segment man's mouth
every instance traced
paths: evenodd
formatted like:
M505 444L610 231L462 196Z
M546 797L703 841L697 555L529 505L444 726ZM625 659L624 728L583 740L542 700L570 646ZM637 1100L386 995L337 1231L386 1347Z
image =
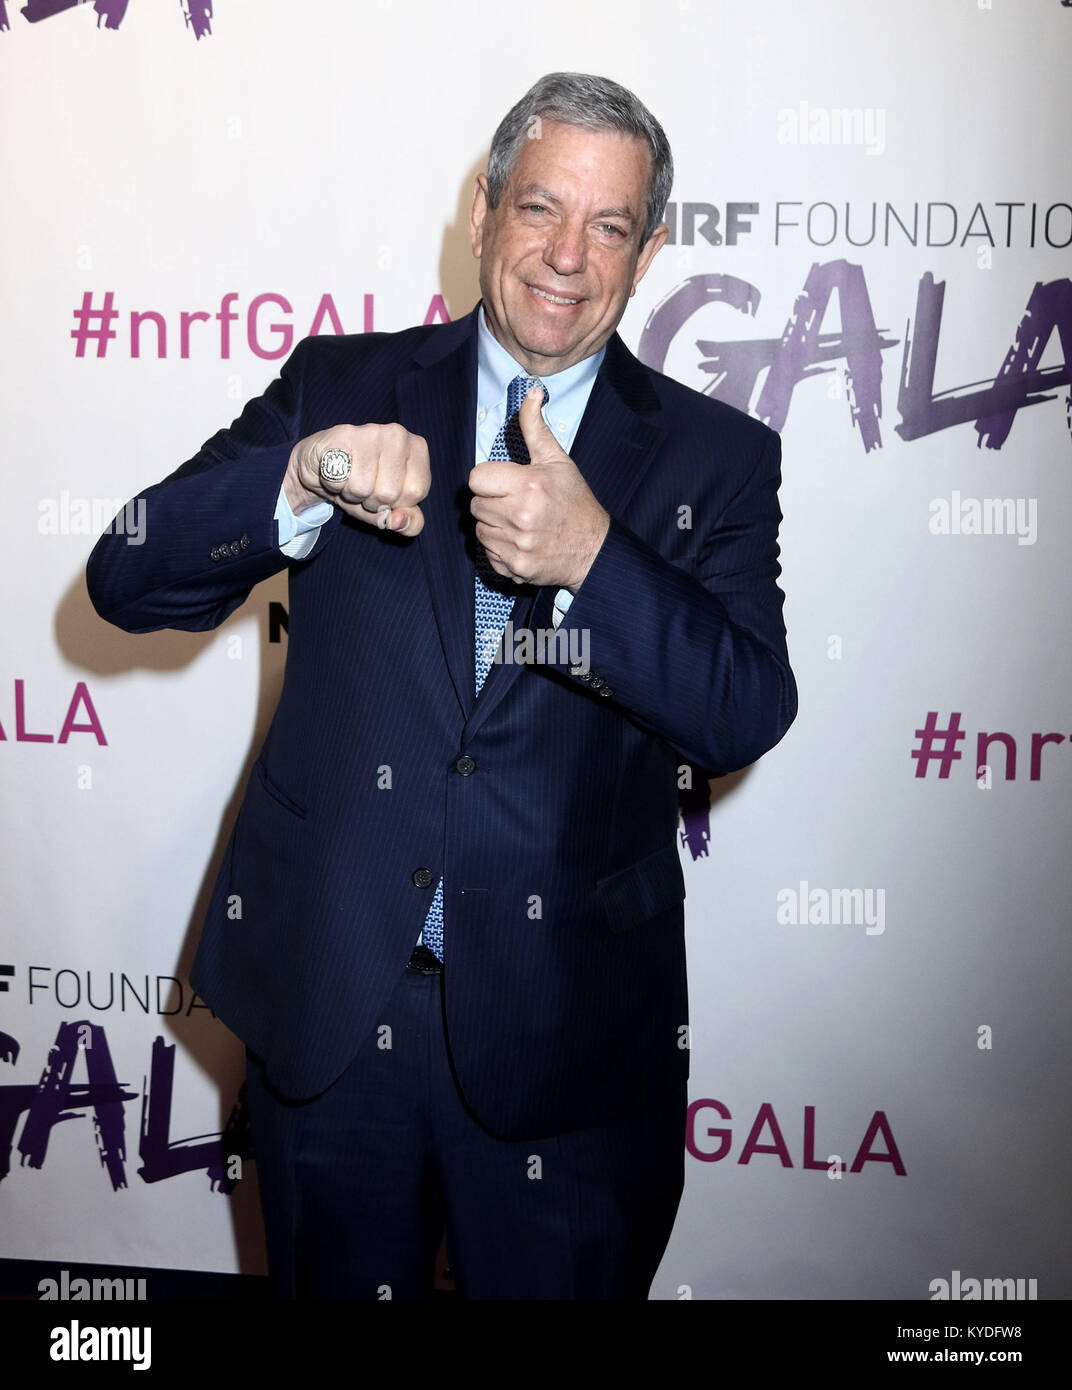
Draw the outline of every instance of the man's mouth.
M535 294L557 305L570 306L582 301L579 299L555 295L536 286L530 284L526 287Z

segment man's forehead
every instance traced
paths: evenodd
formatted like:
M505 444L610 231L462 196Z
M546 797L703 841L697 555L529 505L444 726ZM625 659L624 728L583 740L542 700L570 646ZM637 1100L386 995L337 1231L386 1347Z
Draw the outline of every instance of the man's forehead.
M637 216L645 200L651 160L650 152L643 141L626 133L545 122L540 136L525 140L509 179L509 186L515 196L541 196L552 202L583 195L586 200L604 203L597 211L626 216Z

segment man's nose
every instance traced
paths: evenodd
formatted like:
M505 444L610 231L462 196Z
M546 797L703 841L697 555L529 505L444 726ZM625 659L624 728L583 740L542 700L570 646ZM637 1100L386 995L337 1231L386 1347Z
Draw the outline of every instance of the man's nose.
M579 226L561 225L549 239L544 254L545 263L560 275L576 274L584 269L585 257L585 245L583 228Z

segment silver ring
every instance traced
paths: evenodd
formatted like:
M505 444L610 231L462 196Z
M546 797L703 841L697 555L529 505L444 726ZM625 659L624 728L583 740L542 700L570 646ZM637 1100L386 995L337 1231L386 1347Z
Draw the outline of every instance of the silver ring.
M333 448L326 450L319 458L319 472L323 482L331 484L340 484L345 483L349 476L351 469L351 455L343 449Z

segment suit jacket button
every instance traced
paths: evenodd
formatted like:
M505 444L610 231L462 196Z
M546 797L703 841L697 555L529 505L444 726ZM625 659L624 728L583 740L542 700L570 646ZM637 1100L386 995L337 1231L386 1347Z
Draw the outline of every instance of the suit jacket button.
M238 543L241 550L247 549L251 543L248 535L243 533Z
M598 675L592 675L590 682L591 689L601 690L606 684L605 679Z
M210 551L210 558L215 562L220 559L220 548L217 546Z
M469 754L465 754L458 757L454 763L454 770L464 777L467 777L473 774L477 767L476 761Z
M599 690L599 695L605 697L611 697L614 693L611 687L604 684Z
M412 876L413 885L419 888L428 888L434 883L434 876L428 868L421 867L414 870Z
M241 548L238 541L232 541L228 548L231 555L236 557L240 552Z

